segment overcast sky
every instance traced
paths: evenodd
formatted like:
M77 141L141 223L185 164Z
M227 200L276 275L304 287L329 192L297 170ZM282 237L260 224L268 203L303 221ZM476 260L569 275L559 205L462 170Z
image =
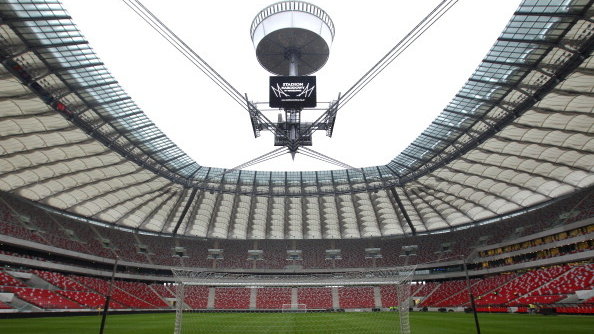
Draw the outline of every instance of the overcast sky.
M338 112L333 138L328 138L322 130L314 135L312 148L355 167L363 167L386 164L414 140L445 107L474 71L502 31L519 4L519 0L461 0L403 54ZM152 29L120 0L83 1L79 0L63 0L64 5L95 51L121 85L162 131L201 165L230 168L275 149L272 134L265 133L254 139L247 111L229 97ZM249 33L250 24L257 13L274 2L258 0L235 1L141 0L148 8L241 93L246 93L253 102L267 102L269 73L259 65ZM327 12L335 24L336 32L327 64L316 73L318 102L329 102L348 89L438 4L440 0L398 1L367 0L363 2L357 1L319 0L311 2ZM298 154L294 162L288 155L249 168L261 170L311 170L334 169L339 168ZM317 117L320 112L303 110L303 118ZM266 114L271 119L276 119L276 112Z

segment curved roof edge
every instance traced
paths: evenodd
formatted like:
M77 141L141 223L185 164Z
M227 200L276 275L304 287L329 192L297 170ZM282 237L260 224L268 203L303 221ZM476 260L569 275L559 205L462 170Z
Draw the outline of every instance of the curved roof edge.
M183 186L209 188L203 183L226 183L245 178L242 183L256 182L297 181L312 177L310 172L234 171L226 174L226 169L198 165L153 124L123 90L105 67L61 5L56 3L35 3L24 6L16 1L7 1L1 9L4 22L8 23L29 49L34 51L50 70L64 82L67 89L76 93L78 100L59 99L64 105L63 115L112 149L141 166ZM549 89L553 81L544 83L538 90L530 93L522 104L514 106L504 106L506 96L518 90L517 86L530 71L537 68L548 52L560 42L575 22L586 15L589 8L587 1L578 0L569 3L523 1L503 32L470 79L431 125L400 154L387 164L354 170L315 171L318 182L334 178L357 178L382 179L381 184L360 190L365 191L404 185L452 161L488 138L521 114ZM571 65L576 63L572 58L568 62L547 70L555 72L556 80L571 71ZM119 133L115 141L109 133L102 133L102 128L108 126ZM105 126L97 128L96 118L88 116L93 111ZM499 119L486 119L497 108ZM581 57L582 53L577 51L575 58ZM130 150L130 143L137 149Z

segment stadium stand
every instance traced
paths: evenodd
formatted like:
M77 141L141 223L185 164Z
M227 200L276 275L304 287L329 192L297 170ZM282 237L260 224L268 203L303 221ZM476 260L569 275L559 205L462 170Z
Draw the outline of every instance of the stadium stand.
M150 286L145 283L137 282L117 281L113 284L119 288L129 294L134 296L139 299L147 302L153 306L160 308L165 308L169 306L165 303L161 297L156 294L150 287Z
M475 74L427 131L387 165L351 170L300 172L232 171L209 180L219 169L198 165L149 122L96 57L70 18L52 16L62 13L59 3L39 1L10 1L0 7L1 58L0 139L0 291L3 297L0 309L20 312L98 311L111 293L110 308L122 311L170 311L178 305L171 267L251 275L314 273L369 272L371 267L391 270L400 265L418 265L411 289L416 308L466 310L470 305L467 283L481 312L528 312L529 303L561 313L594 314L594 212L592 153L592 82L594 63L592 52L592 1L525 1L508 28L506 38L500 37ZM196 310L278 310L294 301L314 310L388 308L397 305L397 291L393 286L231 287L214 285L185 287L185 305ZM341 249L341 259L326 260L326 249ZM380 248L381 258L366 258L365 248ZM262 260L248 261L250 249L262 250ZM222 259L208 259L209 249L223 249ZM119 263L113 287L109 278L115 258ZM302 259L287 259L289 250L302 250ZM464 273L467 264L470 278L467 282Z
M536 289L552 280L558 276L569 270L569 266L566 265L562 266L557 266L529 271L521 275L502 286L491 293L480 297L477 301L477 305L481 305L494 304L498 305L507 304L511 304L520 297Z
M546 212L532 216L550 220L541 223L518 216L492 224L451 232L447 234L423 235L416 237L413 242L405 238L397 238L338 240L300 240L291 245L281 240L260 240L257 247L263 250L263 261L258 261L257 266L262 268L281 269L293 264L287 260L286 251L293 247L303 250L303 261L298 261L298 265L306 269L320 268L325 269L335 268L371 267L373 262L365 258L364 248L377 247L381 249L382 258L376 260L376 267L398 266L406 263L422 263L448 260L468 256L475 246L496 245L479 252L479 256L486 259L484 266L493 267L559 256L569 253L586 251L594 248L594 244L591 239L583 239L582 236L594 234L594 223L548 236L540 236L542 232L559 226L558 217L564 214L550 212L562 207L574 212L578 199L570 198L558 206L542 208ZM38 209L8 196L2 196L2 201L11 205L2 205L6 224L0 224L0 229L4 229L4 234L23 240L31 240L41 244L106 258L114 258L116 254L124 261L170 266L212 267L212 260L206 260L207 249L215 247L213 242L188 238L167 238L79 223L67 218L42 212ZM217 267L224 269L250 269L254 264L248 261L247 250L254 247L253 241L237 240L224 240L217 243L225 250L224 259L217 262ZM325 260L324 250L337 247L342 250L342 260L331 261ZM530 237L527 233L534 225L538 226L538 237L514 244L508 242L521 238ZM415 244L418 250L413 256L404 256L402 247ZM495 256L520 251L524 252L506 259L490 260ZM581 212L589 212L590 201L581 201ZM27 217L29 228L23 227L23 223L13 217ZM44 219L30 218L35 214L42 215ZM496 246L505 240L510 245ZM541 249L544 245L551 245L551 249ZM559 241L563 241L568 245L558 246ZM540 247L538 252L531 252L536 247ZM447 241L450 237L457 242ZM184 251L176 254L178 248Z
M53 292L49 290L43 289L24 287L4 287L5 291L14 293L21 299L45 309L79 309L83 307L73 301Z
M208 287L198 286L188 286L185 290L185 296L184 300L186 304L195 309L206 309L208 305L208 301L209 289Z
M80 291L89 291L88 289L77 282L57 272L53 272L38 270L32 270L31 272L50 283L55 286L63 290Z
M93 292L79 291L55 291L58 293L71 300L72 300L85 307L95 309L102 309L105 305L105 296L103 296ZM123 309L127 308L127 307L114 301L110 301L109 308L114 309Z
M258 288L256 298L256 308L261 309L281 309L284 304L291 304L291 288Z
M397 298L397 292L395 287L393 286L380 286L381 302L381 306L385 308L393 307L399 305Z
M466 287L466 282L463 280L455 280L451 281L447 281L440 284L438 288L431 293L426 299L422 301L421 306L425 306L432 305L440 306L440 302L449 297L459 292L464 290ZM477 282L474 278L470 283L471 285Z
M12 307L11 306L4 303L0 301L0 309L9 310L7 309L12 309Z
M216 287L215 290L215 309L249 309L250 303L250 289L246 288L228 288Z
M436 290L440 284L436 282L427 282L424 284L417 284L412 286L412 296L419 297L424 297L428 296Z
M157 308L156 306L151 304L136 297L131 294L120 289L117 286L112 289L112 296L113 300L120 304L124 305L130 308L141 309L152 309ZM107 281L97 278L81 276L77 275L73 275L72 278L82 284L99 293L106 296L109 292L109 284Z
M375 307L374 291L374 287L339 287L338 290L339 302L340 308L350 309L351 308L371 308Z
M16 278L15 278L9 274L2 271L0 271L0 286L21 287L26 287L26 285L22 282Z
M333 307L332 300L332 294L331 289L327 288L319 287L314 287L310 288L299 288L297 292L298 294L298 303L306 305L308 309L330 309Z
M590 313L593 309L594 298L568 304L559 303L569 296L574 296L577 290L594 290L593 264L584 264L556 266L541 268L519 273L504 273L483 278L472 278L470 283L479 311L490 312L502 311L507 313L509 307L516 307L518 312L527 312L527 304L545 305L558 309L560 313ZM34 270L30 272L50 283L58 290L31 287L5 272L0 271L0 291L15 293L17 297L43 309L95 309L103 307L109 284L107 279L103 279L76 275L65 275L45 270ZM185 303L195 309L205 309L211 307L217 309L281 309L283 305L292 303L292 288L239 288L188 286L185 290ZM397 292L393 286L380 286L378 287L344 287L336 288L336 296L339 301L339 305L333 306L333 289L328 287L306 287L297 288L297 303L306 305L306 309L357 308L372 308L378 306L388 308L397 305ZM162 284L153 284L116 280L112 294L111 309L166 309L172 307L164 298L174 298L174 294L170 288ZM440 282L429 282L411 286L412 296L421 300L419 307L444 308L469 307L469 299L465 279L459 279ZM377 293L381 299L381 305L376 305ZM209 300L212 296L214 305L209 306ZM253 294L255 304L250 307Z
M516 276L512 274L502 274L486 278L473 280L471 284L471 290L475 298L483 295L503 285ZM447 297L433 304L432 306L444 307L457 306L468 306L470 303L470 298L467 292L466 284L464 288L459 290L456 294L454 290L452 297Z
M150 284L150 288L154 290L161 298L174 298L174 294L173 293L168 287L163 285L164 284Z

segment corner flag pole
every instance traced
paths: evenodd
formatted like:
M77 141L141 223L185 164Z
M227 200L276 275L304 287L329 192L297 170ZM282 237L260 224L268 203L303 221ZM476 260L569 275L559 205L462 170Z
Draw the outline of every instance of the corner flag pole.
M117 268L119 257L116 256L116 257L113 268L109 287L108 293L106 297L104 308L103 310L101 322L99 334L103 334L104 330L105 322L109 307L109 303L111 298L114 281L114 279Z

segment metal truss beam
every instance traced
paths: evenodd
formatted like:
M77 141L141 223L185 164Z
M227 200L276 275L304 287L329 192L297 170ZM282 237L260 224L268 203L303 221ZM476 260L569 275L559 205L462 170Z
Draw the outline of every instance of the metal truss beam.
M164 198L162 202L153 209L147 216L143 218L141 222L136 228L137 231L141 229L155 216L157 212L161 210L164 206L167 203L175 196L177 192L173 191L171 191L169 195L165 198ZM162 194L164 195L168 192L166 191ZM165 226L165 222L163 222L163 226ZM159 196L162 197L164 196Z
M155 180L161 176L157 175L153 177L148 179L133 183L124 185L103 193L91 197L73 205L65 209L69 211L74 207L79 206L84 204L95 200L98 198L103 197L122 190L128 187L134 187L143 184L147 184ZM98 182L94 182L92 183L96 183Z
M413 236L416 235L416 229L412 223L412 222L410 218L395 189L395 187L394 187L389 188L389 189L398 206L398 207L403 215L410 229ZM403 232L404 234L404 229Z
M173 235L176 235L193 201L195 197L198 190L198 188L193 188L189 198L185 205L177 222L172 232Z
M439 216L442 221L449 227L451 227L451 226L445 217L437 210L432 205L428 203L425 197L426 196L421 196L416 189L412 189L409 191L424 203L428 209L432 211Z

